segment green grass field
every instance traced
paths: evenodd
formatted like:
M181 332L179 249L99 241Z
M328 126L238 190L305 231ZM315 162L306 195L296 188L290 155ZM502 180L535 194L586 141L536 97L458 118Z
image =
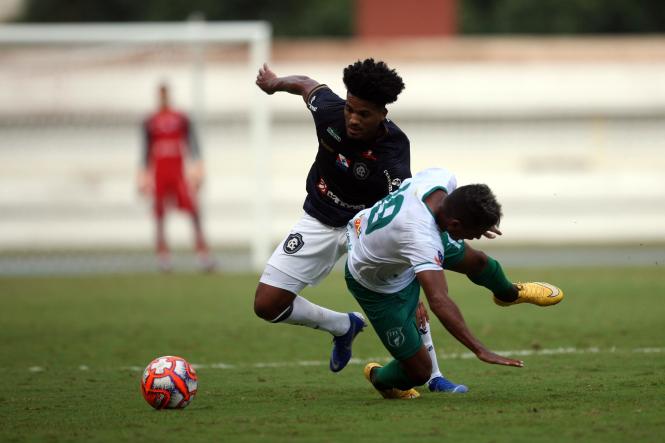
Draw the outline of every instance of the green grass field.
M511 278L549 281L561 286L568 296L560 305L546 309L522 305L509 308L496 307L489 296L459 276L449 274L451 292L476 335L492 350L524 351L525 369L491 366L461 354L465 352L437 322L432 328L443 372L453 380L469 385L468 395L433 394L423 390L420 400L392 401L382 400L361 375L364 360L388 356L370 327L358 337L354 349L355 362L338 375L327 371L330 338L326 333L288 325L272 325L255 318L251 309L256 276L226 275L154 275L0 279L0 366L7 386L0 394L0 441L282 441L323 442L420 441L510 442L579 441L661 441L665 431L665 275L660 267L645 268L510 270ZM178 354L199 365L199 396L183 411L155 411L144 402L139 391L140 371L153 357ZM334 273L319 287L304 292L311 300L339 310L359 309L345 289L342 276Z

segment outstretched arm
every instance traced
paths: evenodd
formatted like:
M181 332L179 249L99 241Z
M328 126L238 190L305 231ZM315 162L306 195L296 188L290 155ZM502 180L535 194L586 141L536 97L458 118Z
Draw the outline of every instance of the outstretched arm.
M265 92L270 95L278 91L282 91L297 95L301 95L305 101L309 94L319 83L315 80L303 75L295 75L279 77L268 67L266 62L259 70L256 80L257 86Z
M519 360L509 359L496 354L485 348L473 335L468 328L460 311L457 306L448 295L447 283L443 271L434 271L430 270L417 273L417 278L425 293L429 303L431 311L436 315L444 326L453 336L470 350L481 360L488 363L519 367L523 367L523 362Z

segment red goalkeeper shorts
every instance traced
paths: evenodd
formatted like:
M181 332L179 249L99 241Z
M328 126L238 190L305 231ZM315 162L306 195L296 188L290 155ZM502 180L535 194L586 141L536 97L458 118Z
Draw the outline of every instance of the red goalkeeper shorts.
M196 205L189 185L183 175L176 175L178 176L162 177L156 178L155 183L154 208L155 215L160 216L164 215L166 208L174 206L184 211L191 212L196 212Z

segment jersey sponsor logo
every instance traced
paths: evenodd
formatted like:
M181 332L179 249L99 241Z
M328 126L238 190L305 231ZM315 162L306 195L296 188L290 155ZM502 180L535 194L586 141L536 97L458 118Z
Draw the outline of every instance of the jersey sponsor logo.
M328 191L328 187L326 182L321 177L317 185L317 188L322 195L326 195Z
M396 189L400 188L402 181L400 178L391 178L390 174L387 170L383 170L384 174L387 180L388 192L389 193Z
M343 155L340 153L337 154L336 164L339 168L345 171L347 171L349 167L351 162Z
M289 254L293 254L300 250L304 246L304 242L301 233L293 233L288 236L283 245L283 249L285 253Z
M322 177L317 184L317 188L320 194L328 198L332 201L339 206L347 209L360 210L365 209L365 205L361 204L359 205L355 205L347 203L342 200L335 194L329 189L327 184Z
M313 105L314 100L315 102L316 96L315 94L314 96L312 96L307 104L308 108L313 112L317 112L318 109L319 108Z
M329 127L328 126L327 131L337 142L341 142L341 138L333 128Z
M369 169L367 165L365 163L361 162L356 162L353 168L353 173L357 180L365 180L369 175Z
M371 149L361 153L361 156L366 159L374 161L378 160L378 158L374 155L372 150Z
M389 345L394 348L398 348L402 346L405 342L405 338L402 327L395 327L386 331L386 340Z
M173 135L173 134L183 130L181 118L178 115L165 113L160 113L155 116L150 122L150 129L158 134L155 135Z
M154 158L158 159L170 157L183 157L183 147L179 140L173 139L156 140L152 146L152 154Z

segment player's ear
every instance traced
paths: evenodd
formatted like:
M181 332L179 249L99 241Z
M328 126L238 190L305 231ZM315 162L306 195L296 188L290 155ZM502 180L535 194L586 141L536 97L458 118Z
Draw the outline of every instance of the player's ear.
M444 211L439 211L437 218L437 223L440 228L444 231L452 232L456 230L460 225L459 220L451 217L447 216Z
M455 218L449 218L448 220L446 232L447 230L451 236L456 239L460 239L463 238L464 232L466 228L463 223L459 219Z
M450 218L447 223L448 229L455 230L459 230L462 228L462 224L460 220L455 218Z

